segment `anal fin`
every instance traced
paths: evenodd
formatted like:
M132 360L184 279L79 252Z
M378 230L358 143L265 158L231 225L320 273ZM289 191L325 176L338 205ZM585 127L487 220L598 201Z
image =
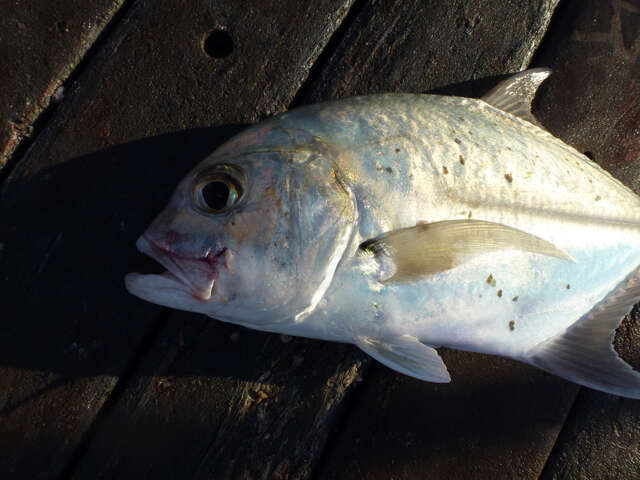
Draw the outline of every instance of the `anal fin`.
M580 384L609 393L627 397L640 399L640 372L636 371L619 357L613 346L615 331L623 318L640 299L640 267L638 267L610 293L589 312L563 333L543 342L535 347L529 355L527 361L544 370Z
M441 383L448 383L451 379L444 363L434 348L423 344L415 337L408 335L404 335L388 339L374 339L366 337L359 337L354 340L355 344L366 353L390 368L409 376L430 382Z

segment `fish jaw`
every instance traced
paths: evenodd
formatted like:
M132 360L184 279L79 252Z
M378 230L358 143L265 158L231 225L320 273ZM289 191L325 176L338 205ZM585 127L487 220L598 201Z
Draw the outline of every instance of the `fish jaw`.
M143 234L135 244L139 251L151 257L168 270L161 274L150 274L130 273L125 278L125 286L129 292L145 300L165 306L193 311L203 311L205 304L214 299L215 286L221 266L228 266L231 254L225 247L218 252L209 252L205 255L200 257L188 257L176 254L161 246Z
M203 301L196 299L188 288L174 276L168 272L161 274L142 274L137 273L130 273L125 276L125 287L132 294L146 301L162 306L189 311L203 313Z

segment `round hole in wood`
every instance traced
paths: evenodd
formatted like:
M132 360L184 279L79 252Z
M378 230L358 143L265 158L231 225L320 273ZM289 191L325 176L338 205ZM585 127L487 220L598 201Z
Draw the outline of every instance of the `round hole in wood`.
M228 32L223 30L215 30L205 34L202 40L202 46L203 50L209 57L218 59L227 57L231 54L234 48L233 41Z

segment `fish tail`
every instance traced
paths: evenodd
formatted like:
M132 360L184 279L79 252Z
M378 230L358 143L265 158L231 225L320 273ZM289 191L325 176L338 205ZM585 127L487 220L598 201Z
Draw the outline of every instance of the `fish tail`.
M602 300L590 311L564 332L544 341L532 348L525 360L539 368L577 383L605 392L627 397L640 399L640 372L636 371L619 356L613 347L614 332L623 319L640 299L640 267L638 267L621 282Z

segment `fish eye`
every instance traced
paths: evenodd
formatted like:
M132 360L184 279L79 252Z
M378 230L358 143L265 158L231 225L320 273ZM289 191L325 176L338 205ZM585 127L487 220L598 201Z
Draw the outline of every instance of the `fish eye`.
M235 205L242 196L243 190L239 181L227 172L214 172L206 175L198 181L194 189L194 193L196 204L199 208L208 213L221 213Z

